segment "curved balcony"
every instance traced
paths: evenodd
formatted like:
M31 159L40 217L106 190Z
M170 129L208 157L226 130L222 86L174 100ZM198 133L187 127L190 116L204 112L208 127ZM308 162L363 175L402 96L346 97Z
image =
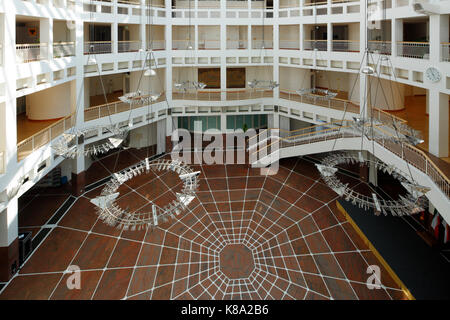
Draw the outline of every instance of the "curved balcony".
M273 98L273 91L271 90L240 89L231 89L227 90L201 90L194 92L190 92L174 91L172 94L172 100L188 100L211 101L227 101L246 100L262 98Z
M43 129L17 144L17 157L19 162L24 159L33 152L43 146L50 142L56 138L67 130L73 127L75 118L73 114L60 119L49 126Z
M128 111L142 107L146 105L142 103L134 103L133 105L121 101L117 101L109 103L95 106L84 109L84 122L98 119L109 116L115 114ZM164 101L166 96L163 93L157 100L152 103L156 103Z

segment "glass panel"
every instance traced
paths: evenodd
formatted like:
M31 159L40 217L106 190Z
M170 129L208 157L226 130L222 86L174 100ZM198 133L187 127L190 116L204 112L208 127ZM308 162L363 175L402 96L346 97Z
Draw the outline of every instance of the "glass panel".
M207 118L208 122L208 129L217 129L217 117L215 116L211 116Z
M267 115L260 115L260 127L266 127L267 125Z
M239 115L237 115L236 118L236 124L235 129L242 129L243 125L243 116Z
M229 115L231 116L227 116L227 129L234 129L235 127L235 116L233 115Z
M252 115L245 115L244 118L244 124L246 124L247 128L247 129L252 128L254 128L252 118L253 118Z
M257 115L253 115L253 128L259 128L260 126L259 119L260 119L259 115L255 114Z

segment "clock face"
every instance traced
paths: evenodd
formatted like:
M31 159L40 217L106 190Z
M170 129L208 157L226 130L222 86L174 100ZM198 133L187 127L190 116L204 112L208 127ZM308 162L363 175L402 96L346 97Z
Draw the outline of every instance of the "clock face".
M426 71L425 73L428 80L432 82L437 82L441 80L441 74L438 69L437 69L434 67L429 67Z

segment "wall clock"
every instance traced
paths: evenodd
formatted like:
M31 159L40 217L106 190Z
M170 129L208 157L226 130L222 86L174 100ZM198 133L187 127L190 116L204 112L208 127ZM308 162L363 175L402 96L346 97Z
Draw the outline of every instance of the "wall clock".
M441 79L441 74L439 70L437 68L433 67L430 67L426 69L425 74L427 79L431 82L435 83L440 81Z

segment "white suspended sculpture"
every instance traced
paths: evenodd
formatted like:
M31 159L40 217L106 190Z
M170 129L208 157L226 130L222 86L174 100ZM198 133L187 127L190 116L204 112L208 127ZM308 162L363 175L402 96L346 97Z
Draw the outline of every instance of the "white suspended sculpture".
M144 95L142 94L140 90L137 90L139 91L127 93L119 97L119 101L120 100L131 105L141 104L143 105L152 103L159 99L161 95L161 93L156 94L152 93Z
M55 154L67 158L71 158L73 159L80 156L96 155L105 153L122 145L127 136L130 129L129 127L120 128L113 126L106 127L109 132L113 133L113 136L108 138L103 143L82 148L80 147L85 143L78 144L79 139L84 140L85 136L94 131L103 130L104 126L99 126L97 127L91 127L81 130L75 130L69 133L64 133L53 142L51 146Z
M185 91L185 92L189 90L200 90L206 88L207 85L206 84L202 82L194 81L186 80L188 81L178 82L180 83L175 83L174 86L176 89Z
M253 79L253 80L248 82L248 86L253 89L267 89L272 90L280 85L279 84L279 83L273 80L263 80Z
M353 117L353 122L350 123L349 127L354 130L354 133L363 134L371 139L380 140L385 140L396 143L407 143L414 146L424 142L421 133L402 122L393 120L388 122L386 121L381 121L372 117Z
M126 230L139 230L143 228L154 227L161 223L166 222L174 218L186 210L188 206L194 199L199 183L198 177L200 173L199 171L194 171L188 166L180 161L172 160L159 160L151 161L147 158L137 164L114 174L113 177L106 185L99 196L90 201L96 205L99 218L109 225ZM119 195L118 188L127 181L142 174L147 174L152 171L154 172L165 171L172 171L179 175L180 180L183 181L183 187L181 191L176 193L176 200L174 200L162 208L150 201L151 205L151 211L145 212L131 212L121 208L115 203Z
M337 96L337 92L333 92L329 90L325 89L317 88L308 88L304 89L300 89L296 91L297 94L301 96L305 96L310 98L312 99L325 100L329 100Z
M365 159L360 152L357 156L353 153L343 152L339 153L334 153L324 158L320 164L316 164L316 166L327 185L341 197L355 205L366 210L373 209L376 213L391 214L395 216L411 215L419 212L423 210L424 202L423 196L431 189L417 184L405 178L407 175L394 166L386 164L378 160L371 160ZM379 198L374 192L369 196L363 194L351 188L348 183L344 184L336 175L338 169L337 166L342 164L356 164L372 166L379 170L389 174L400 182L407 192L405 196L400 195L397 200L388 200Z

